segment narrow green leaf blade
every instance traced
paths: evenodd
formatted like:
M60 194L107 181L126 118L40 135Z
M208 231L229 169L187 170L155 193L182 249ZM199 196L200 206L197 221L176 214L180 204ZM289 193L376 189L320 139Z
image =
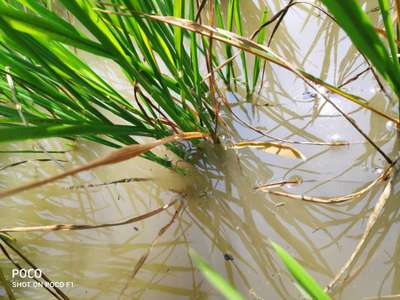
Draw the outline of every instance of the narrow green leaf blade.
M253 80L252 93L255 90L259 76L261 69L261 59L257 56L256 56L254 65L253 76ZM258 44L262 44L264 43L266 38L267 28L265 27L258 33L257 42ZM261 24L263 24L267 22L268 18L268 9L266 8L263 13L263 15L261 19Z
M0 143L24 140L29 139L37 139L55 137L63 137L80 136L100 134L125 135L142 135L144 136L149 135L134 126L114 125L101 125L97 124L83 125L77 125L64 124L58 125L27 126L23 126L4 128L0 128Z
M367 14L362 9L358 1L354 0L339 1L335 0L322 0L338 23L348 35L360 52L367 56L374 66L389 83L398 96L400 98L400 73L393 63L382 41L376 32Z
M314 279L306 272L300 264L285 251L282 247L275 243L276 242L271 241L271 245L272 245L275 251L284 263L292 275L303 289L315 300L329 300L331 299L324 291Z
M224 295L226 299L233 300L244 300L244 297L235 289L218 273L209 266L205 260L192 249L190 248L189 253L196 265L200 270L209 282Z

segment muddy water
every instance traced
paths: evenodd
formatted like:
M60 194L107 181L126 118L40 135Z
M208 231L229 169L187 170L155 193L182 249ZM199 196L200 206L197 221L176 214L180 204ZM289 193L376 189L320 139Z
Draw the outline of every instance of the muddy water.
M130 280L135 264L150 246L160 229L168 223L174 213L173 209L135 224L105 229L43 233L19 233L13 235L24 254L54 281L74 282L74 286L63 291L73 299L222 299L193 267L187 253L189 247L194 248L228 279L249 299L297 299L302 298L290 276L269 246L268 240L272 239L284 246L323 286L329 283L351 255L363 232L369 215L383 188L378 186L359 199L337 205L317 205L276 196L253 190L257 185L301 177L303 184L283 187L286 192L316 196L338 196L358 190L377 177L385 166L385 161L329 104L315 95L295 76L275 66L267 66L265 84L259 96L246 101L242 91L227 94L236 115L246 122L274 136L293 141L329 142L348 141L350 145L342 147L294 144L306 157L305 161L287 158L249 149L236 150L228 149L233 143L244 140L269 140L244 125L228 114L224 116L231 129L221 134L222 146L203 144L193 156L194 167L188 167L188 176L179 175L140 158L121 164L81 174L73 179L66 179L55 185L25 193L1 201L1 227L45 225L62 223L83 224L97 224L121 221L144 213L180 198L186 205L184 212L155 245L147 261L134 280ZM328 19L308 6L302 5L290 11L271 44L272 48L292 62L329 82L339 85L367 67L345 37ZM400 293L398 184L395 183L392 195L370 238L355 262L347 279L335 292L334 299L360 299ZM72 145L58 140L47 140L40 145L48 149L69 151L64 154L51 154L54 159L64 160L57 163L31 161L38 158L49 158L46 154L1 155L1 165L26 160L30 162L0 171L0 182L2 188L56 173L95 158L109 150L103 147L80 141ZM392 123L341 98L327 94L354 119L385 152L394 158L397 153L396 131ZM395 115L393 104L385 97L371 74L367 74L346 86L347 90L368 99L373 106L391 115ZM129 85L121 79L113 64L89 61L106 79L128 97L132 94ZM261 1L246 1L243 10L249 33L258 22L255 16L260 15ZM50 294L43 289L15 288L17 297L24 299L50 299ZM144 181L71 189L75 186L110 182L124 178L149 179ZM10 282L12 266L5 257L1 257L1 268ZM14 144L9 149L40 149L37 144ZM282 1L269 1L268 5L273 12L279 10ZM371 1L365 4L369 10L374 8Z

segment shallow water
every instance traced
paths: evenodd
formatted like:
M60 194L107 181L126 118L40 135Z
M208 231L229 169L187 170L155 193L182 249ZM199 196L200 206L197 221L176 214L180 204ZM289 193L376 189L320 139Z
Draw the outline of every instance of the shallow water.
M187 166L188 174L183 176L139 158L116 165L81 174L75 178L1 200L1 227L27 226L57 224L97 224L121 221L147 212L179 198L187 205L184 212L154 247L148 259L134 280L130 280L135 264L150 246L158 231L171 220L173 209L138 223L105 229L43 233L13 233L24 254L54 281L72 281L75 287L62 290L73 299L222 299L193 267L187 253L189 247L196 249L209 263L233 283L249 299L297 299L302 298L290 276L269 245L269 238L285 247L323 286L329 283L349 258L361 237L372 209L384 187L380 184L363 197L341 204L327 205L313 204L271 195L253 189L257 185L297 178L303 179L303 184L283 187L286 192L326 197L342 195L358 190L379 176L385 166L384 160L331 105L312 93L301 80L279 67L267 65L265 84L259 96L247 101L242 91L227 94L236 115L246 122L274 136L292 141L334 142L349 141L349 146L293 145L307 157L305 161L272 155L256 149L226 150L234 143L245 140L269 140L239 122L227 112L224 116L231 129L221 132L223 146L214 146L204 143L193 156L194 167ZM343 33L336 28L329 19L304 5L291 9L270 46L291 62L335 85L341 84L365 68L364 60L353 49ZM345 282L335 292L334 299L361 299L383 295L400 294L400 274L399 213L397 201L399 186L395 180L391 198ZM51 156L67 162L30 162L0 171L0 183L4 187L43 177L86 162L108 151L105 147L78 141L70 152ZM398 150L396 130L390 122L337 96L328 94L330 98L340 105L381 148L392 157L396 157ZM396 110L380 90L370 72L346 86L347 90L370 101L373 106L394 117ZM100 63L87 58L96 70L127 97L131 96L131 89L111 63ZM262 1L246 1L243 12L249 34L255 28ZM45 289L19 289L15 291L21 299L47 299L51 296ZM123 178L147 178L147 181L74 189L67 187L115 181ZM0 161L4 165L23 160L48 157L45 155L2 155ZM55 139L40 143L47 149L60 150L72 148L66 143ZM9 280L13 266L2 256L0 266ZM268 6L275 12L282 6L281 1L268 1ZM39 146L19 143L8 148L20 149ZM372 10L374 1L368 1L367 8Z

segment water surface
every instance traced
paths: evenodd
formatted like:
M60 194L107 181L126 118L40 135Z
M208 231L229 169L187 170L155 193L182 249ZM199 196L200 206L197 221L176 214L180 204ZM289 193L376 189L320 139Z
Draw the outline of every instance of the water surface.
M141 222L115 228L45 233L19 233L13 235L23 252L54 281L73 281L75 287L63 291L73 299L222 299L194 268L188 256L188 247L194 248L216 269L232 282L249 299L300 299L301 295L294 285L292 279L269 245L269 239L276 241L291 253L323 286L329 283L351 255L363 232L368 218L384 187L380 184L360 198L342 204L326 205L307 203L253 190L256 185L301 178L303 184L285 186L283 190L291 193L325 197L342 195L356 191L380 175L386 164L383 159L331 105L316 95L296 76L278 67L267 64L264 85L259 94L247 100L243 89L226 93L236 115L243 121L273 136L291 141L326 142L348 141L349 145L344 147L294 144L306 157L305 161L272 155L256 149L230 150L232 144L245 140L268 140L225 111L224 116L229 128L221 132L222 145L216 146L204 143L192 154L193 166L177 162L187 168L188 174L183 176L140 158L80 175L43 188L32 190L1 201L1 227L45 225L62 223L81 224L97 224L121 221L144 213L177 199L185 202L185 209L176 221L154 246L147 261L133 281L131 277L135 264L150 246L160 229L168 223L174 212L174 208ZM340 85L367 67L363 59L353 48L343 32L321 13L304 4L290 10L271 43L272 48L292 63L333 84ZM398 195L399 186L395 180L391 198L345 282L335 292L334 299L360 299L400 293L400 259ZM79 140L74 145L55 139L40 142L43 148L55 150L68 150L67 154L52 154L53 158L66 161L57 163L33 161L0 171L0 182L3 188L50 175L94 159L110 149ZM355 120L384 151L394 158L398 154L397 133L392 123L336 95L326 94ZM392 116L397 112L393 104L383 93L370 72L344 87L350 92L364 97L376 108ZM95 70L131 100L132 89L111 62L100 62L82 53ZM264 1L242 1L242 13L248 35L256 28L264 5ZM17 297L24 299L48 299L51 295L43 289L16 289ZM6 165L17 161L47 158L46 154L1 155L1 164ZM73 189L67 187L110 182L124 178L144 178L149 180ZM8 280L13 267L6 258L1 257L1 266ZM39 148L36 142L8 145L9 149ZM274 13L282 7L282 1L270 1L266 3ZM367 10L374 9L374 1L364 1ZM163 149L158 149L162 155L171 155ZM372 11L371 17L378 18Z

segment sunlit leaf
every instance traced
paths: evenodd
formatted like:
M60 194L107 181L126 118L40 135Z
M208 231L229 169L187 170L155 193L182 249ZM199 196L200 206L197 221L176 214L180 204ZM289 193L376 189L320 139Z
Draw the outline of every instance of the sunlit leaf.
M315 300L328 300L332 299L329 296L319 285L304 269L300 264L285 251L282 247L275 243L276 242L271 241L272 246L278 255L284 263L290 272L297 282L304 290L308 294Z

